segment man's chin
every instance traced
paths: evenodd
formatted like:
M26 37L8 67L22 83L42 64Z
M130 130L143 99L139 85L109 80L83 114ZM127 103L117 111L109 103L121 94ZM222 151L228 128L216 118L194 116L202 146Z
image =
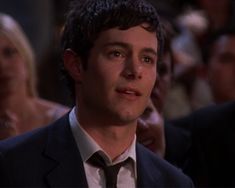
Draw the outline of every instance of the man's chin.
M119 120L121 126L122 124L124 126L129 124L133 124L137 125L137 120L140 115L138 114L139 115L129 114L126 114L119 116Z

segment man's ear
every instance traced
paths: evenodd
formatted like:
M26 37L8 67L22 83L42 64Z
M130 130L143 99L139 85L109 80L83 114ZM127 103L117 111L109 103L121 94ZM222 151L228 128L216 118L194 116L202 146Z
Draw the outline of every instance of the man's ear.
M80 57L78 56L77 55L74 51L70 49L66 49L63 55L63 60L65 69L66 69L69 74L74 80L75 81L80 82L81 80L82 64Z

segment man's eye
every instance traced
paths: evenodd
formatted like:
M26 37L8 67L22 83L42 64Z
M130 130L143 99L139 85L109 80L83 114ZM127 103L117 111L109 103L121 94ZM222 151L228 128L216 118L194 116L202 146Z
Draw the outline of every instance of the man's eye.
M143 62L149 64L154 64L155 62L154 58L148 56L144 56L142 59Z
M108 50L106 54L107 58L108 58L113 61L123 61L123 60L126 56L124 51L114 49L110 49L109 52Z
M124 55L119 51L112 51L110 52L109 53L109 57L113 57L117 58L120 57L124 57Z

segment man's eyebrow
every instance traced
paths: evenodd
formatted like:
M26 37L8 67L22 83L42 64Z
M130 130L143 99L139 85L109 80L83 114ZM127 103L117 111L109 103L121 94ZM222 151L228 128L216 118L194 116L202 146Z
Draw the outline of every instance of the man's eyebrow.
M122 42L110 42L108 43L107 43L103 45L104 47L115 46L119 46L124 48L128 48L131 46L126 43Z
M143 48L143 50L141 51L148 53L150 53L156 56L158 56L158 55L157 51L152 48Z
M130 45L126 43L122 42L112 42L104 44L104 47L115 46L119 46L123 48L130 48ZM152 48L146 47L141 50L143 52L151 53L156 56L158 56L158 54L156 50Z

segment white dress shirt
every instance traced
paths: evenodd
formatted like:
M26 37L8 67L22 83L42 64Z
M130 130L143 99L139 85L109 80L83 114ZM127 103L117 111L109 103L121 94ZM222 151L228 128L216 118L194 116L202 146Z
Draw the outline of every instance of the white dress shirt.
M117 163L122 162L128 158L132 158L131 163L127 163L126 165L121 167L117 177L117 187L123 188L124 187L132 188L136 187L137 174L136 169L136 135L130 147L114 161L112 162L111 158L103 150L96 142L80 125L76 116L75 106L69 114L69 120L72 132L75 139L81 155L83 162L88 185L91 188L105 188L105 178L103 170L93 166L86 161L96 152L99 152L102 156L107 164L108 165L113 165Z

